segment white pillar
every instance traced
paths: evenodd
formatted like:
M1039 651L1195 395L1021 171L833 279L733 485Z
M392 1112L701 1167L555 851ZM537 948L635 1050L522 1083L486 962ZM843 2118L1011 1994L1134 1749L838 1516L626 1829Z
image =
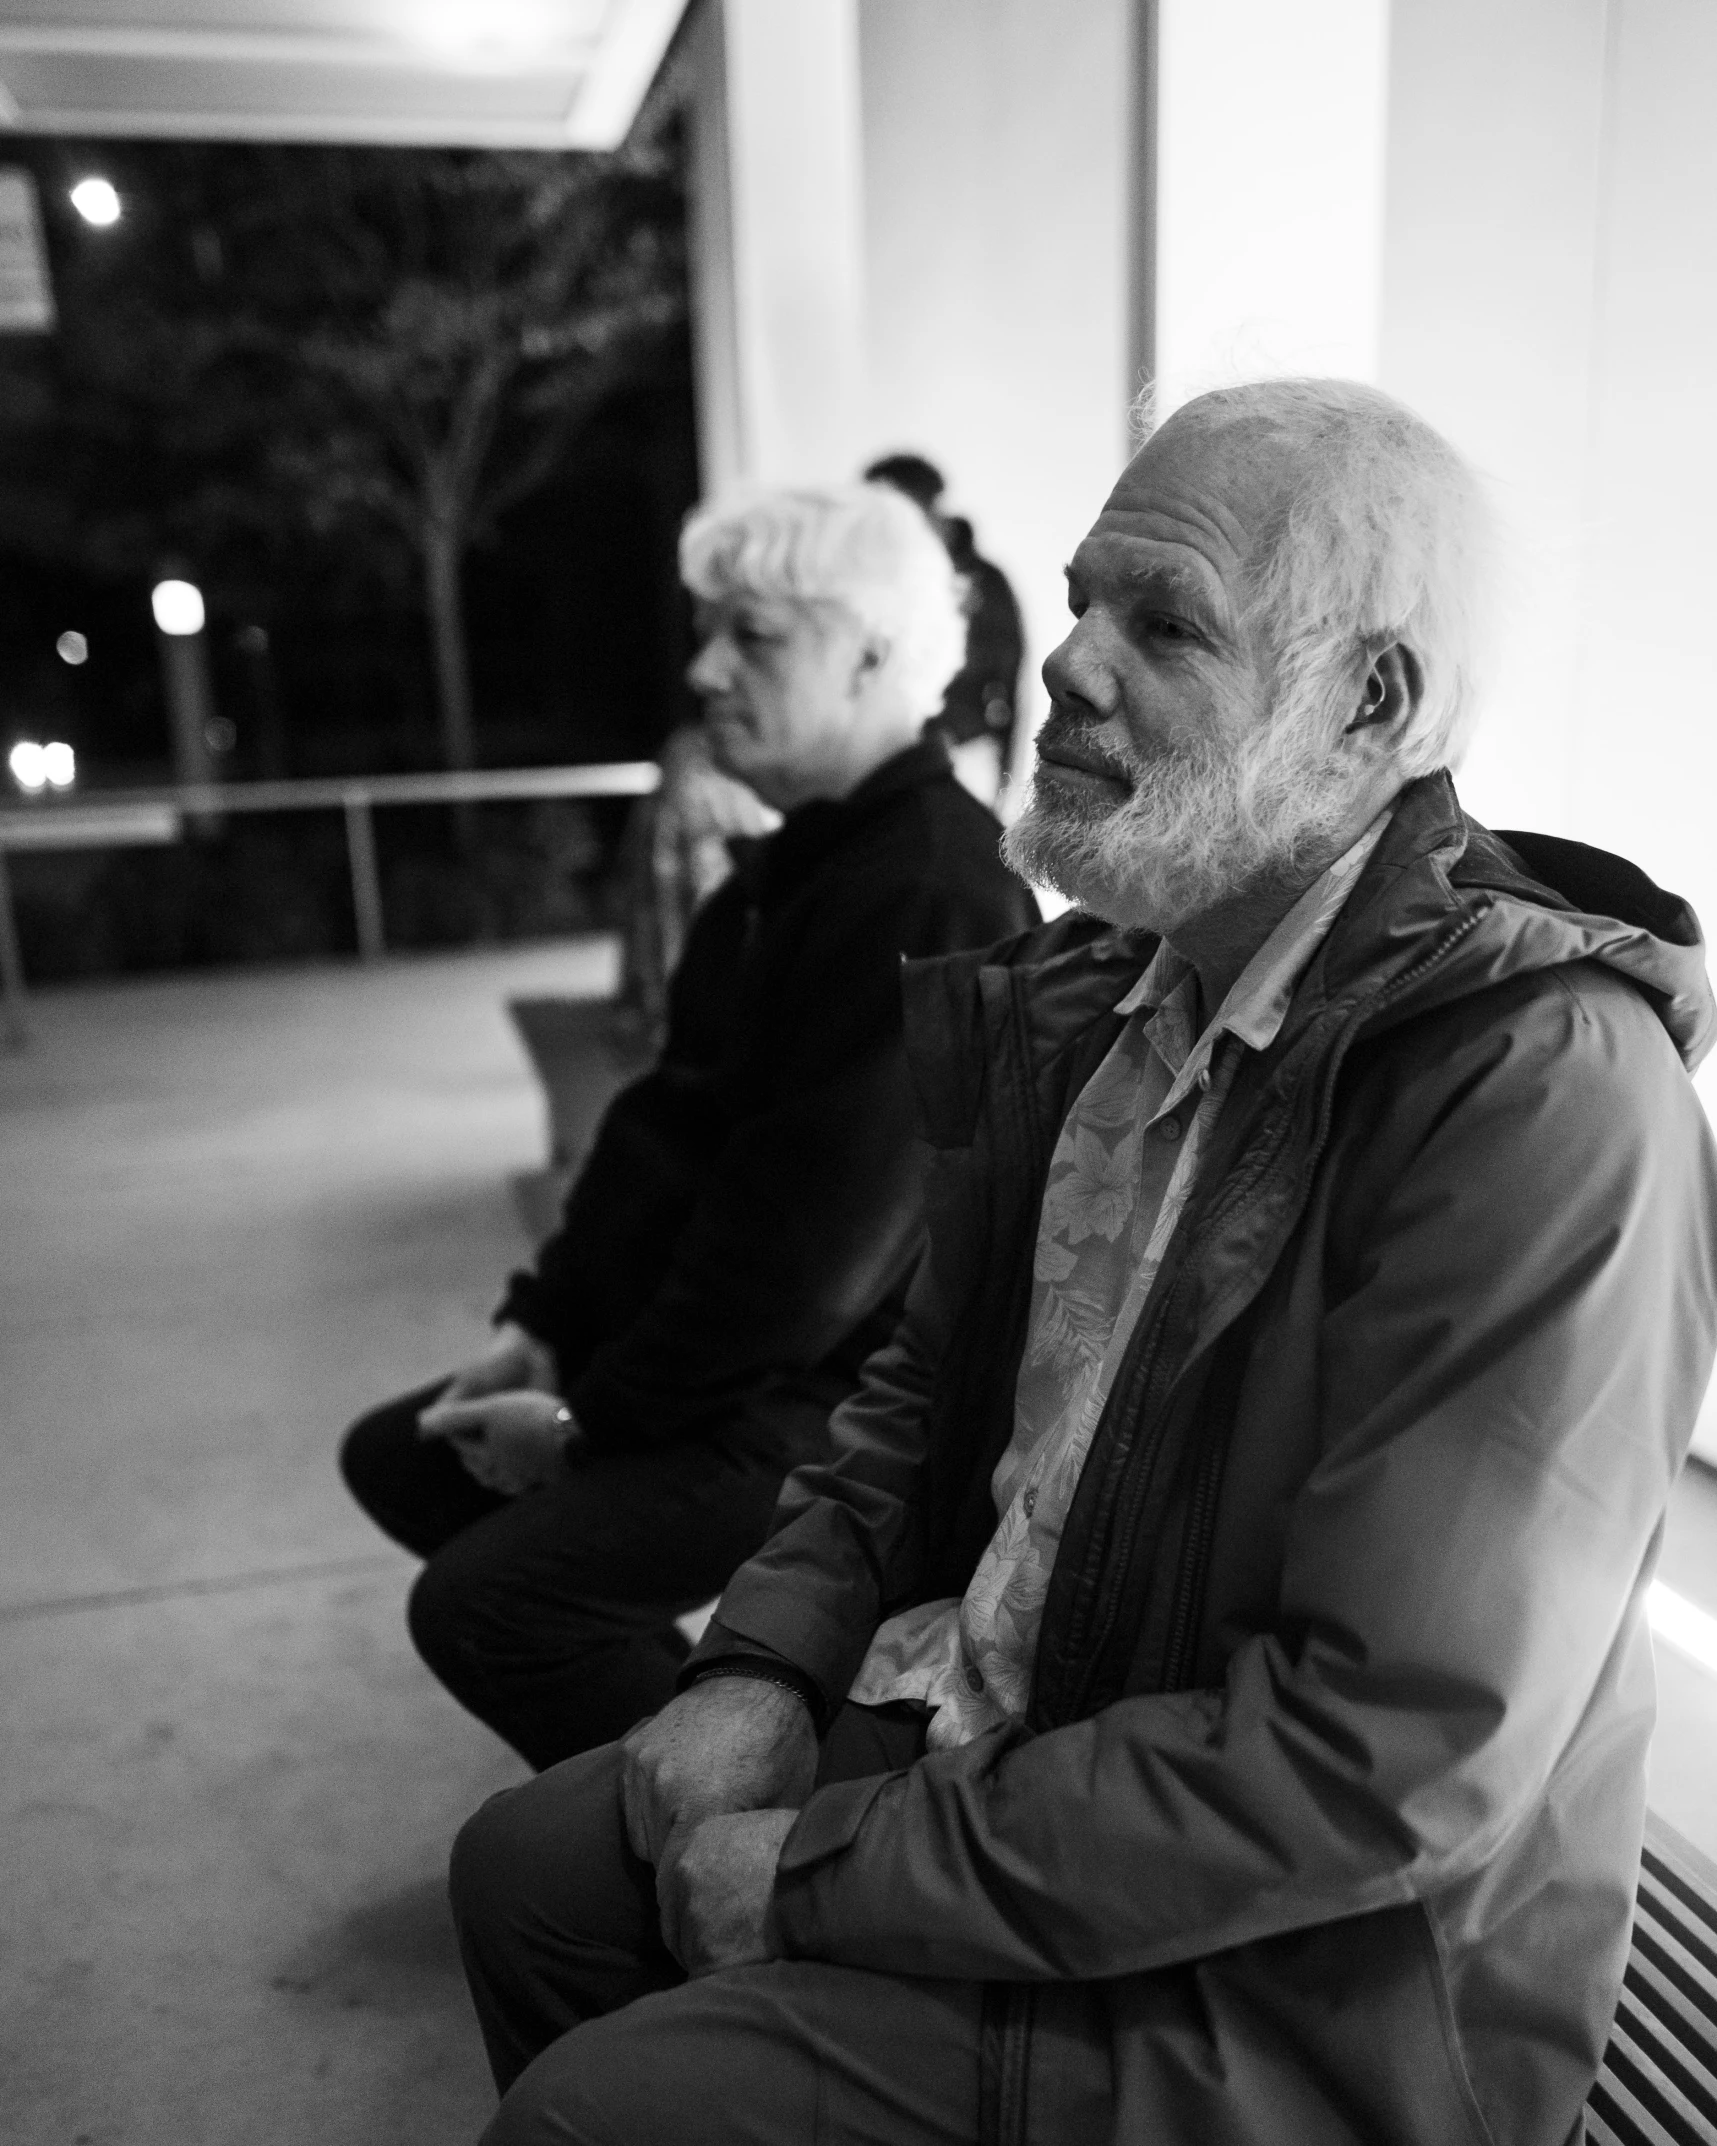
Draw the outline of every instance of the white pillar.
M1382 262L1389 0L1159 0L1156 138L1157 236L1156 357L1160 404L1168 409L1206 388L1249 378L1306 373L1376 378Z
M862 459L894 448L924 452L949 476L948 507L974 519L979 547L1008 573L1023 609L1027 650L1022 698L1029 724L1043 707L1035 671L1067 620L1062 566L1097 513L1127 454L1126 411L1131 392L1130 252L1131 0L862 0L869 421Z
M1504 522L1509 561L1502 585L1507 624L1487 711L1461 784L1469 808L1488 822L1570 834L1574 794L1573 729L1582 527L1586 514L1607 0L1394 0L1381 382L1445 431L1489 479Z
M706 492L738 481L785 482L849 477L861 452L863 373L862 181L856 0L707 0L693 29L692 186L693 310L702 475Z

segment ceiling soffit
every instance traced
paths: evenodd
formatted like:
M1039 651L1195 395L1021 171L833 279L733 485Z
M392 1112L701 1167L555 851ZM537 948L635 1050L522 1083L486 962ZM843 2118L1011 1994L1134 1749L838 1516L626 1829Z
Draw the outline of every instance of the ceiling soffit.
M557 149L613 147L627 133L687 0L0 0L0 125L38 134L323 141Z

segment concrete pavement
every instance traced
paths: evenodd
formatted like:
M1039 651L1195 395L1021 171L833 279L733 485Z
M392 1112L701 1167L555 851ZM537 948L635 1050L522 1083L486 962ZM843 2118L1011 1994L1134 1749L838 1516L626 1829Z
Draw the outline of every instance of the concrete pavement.
M599 941L397 961L378 969L293 970L80 987L38 996L32 1050L0 1061L0 1769L0 2135L19 2146L434 2146L473 2140L494 2102L459 1975L441 1889L447 1844L461 1817L523 1769L436 1688L411 1655L400 1612L412 1561L384 1544L346 1499L332 1467L339 1429L364 1405L453 1362L481 1333L504 1271L525 1250L508 1183L545 1154L541 1102L502 1010L506 996L606 990L613 956Z

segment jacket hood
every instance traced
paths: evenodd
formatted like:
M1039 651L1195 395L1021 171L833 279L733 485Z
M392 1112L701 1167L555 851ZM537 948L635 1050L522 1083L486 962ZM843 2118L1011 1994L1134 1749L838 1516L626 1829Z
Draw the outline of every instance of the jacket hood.
M1492 832L1464 814L1447 773L1418 780L1402 793L1393 820L1331 936L1324 968L1327 999L1376 979L1393 1009L1404 1015L1528 972L1585 961L1601 963L1623 977L1650 1002L1691 1073L1717 1039L1717 1004L1708 975L1703 937L1692 907L1623 858L1580 843L1530 832Z

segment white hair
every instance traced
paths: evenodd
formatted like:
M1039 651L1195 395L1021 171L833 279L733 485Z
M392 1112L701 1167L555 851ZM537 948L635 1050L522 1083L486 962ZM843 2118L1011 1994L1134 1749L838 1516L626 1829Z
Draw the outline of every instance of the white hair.
M887 645L886 664L905 706L928 720L939 711L947 685L964 661L966 640L963 583L937 530L918 506L887 485L872 484L768 490L718 500L693 510L682 531L678 553L681 578L694 595L713 602L741 596L814 608L836 606Z
M1393 641L1410 649L1423 671L1424 693L1398 761L1406 778L1460 763L1478 716L1497 548L1492 514L1479 479L1456 450L1427 422L1380 390L1347 380L1306 378L1250 383L1202 394L1164 420L1165 427L1225 431L1237 426L1284 470L1282 495L1245 564L1249 595L1245 623L1257 630L1275 662L1277 714L1315 707L1332 720L1351 705L1374 655ZM1153 427L1148 392L1133 413L1140 432Z

